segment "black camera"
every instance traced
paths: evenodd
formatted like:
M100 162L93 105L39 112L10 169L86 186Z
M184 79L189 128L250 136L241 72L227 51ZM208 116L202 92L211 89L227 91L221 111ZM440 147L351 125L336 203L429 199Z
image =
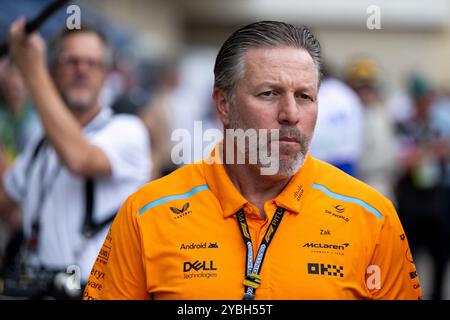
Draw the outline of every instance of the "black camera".
M81 299L82 292L81 285L74 283L73 275L62 271L54 271L40 268L28 271L27 273L21 274L6 274L4 278L0 278L0 299L29 299L34 300L57 299L70 300L77 299Z

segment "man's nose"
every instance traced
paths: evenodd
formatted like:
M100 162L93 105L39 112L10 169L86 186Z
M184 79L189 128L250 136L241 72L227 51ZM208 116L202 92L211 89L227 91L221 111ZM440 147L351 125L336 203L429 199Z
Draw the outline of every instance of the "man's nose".
M90 65L88 61L80 60L76 62L76 69L78 73L80 73L85 74L90 72Z
M299 107L295 98L293 94L285 94L279 102L278 120L280 124L287 125L296 125L299 120Z

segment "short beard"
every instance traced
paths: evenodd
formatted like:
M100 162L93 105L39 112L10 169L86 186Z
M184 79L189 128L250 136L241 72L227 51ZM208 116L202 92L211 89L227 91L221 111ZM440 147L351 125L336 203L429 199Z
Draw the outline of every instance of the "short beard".
M88 111L93 108L97 101L97 99L96 95L92 94L88 96L84 99L80 99L80 97L77 97L70 93L63 93L62 95L63 99L67 106L72 112L77 113L83 113Z
M300 132L297 128L291 127L281 127L279 130L279 139L286 137L294 137L298 142L299 140L300 150L291 157L287 158L280 157L284 154L288 154L289 148L285 146L276 148L278 150L278 154L279 168L277 174L278 175L286 177L291 177L299 171L303 164L305 160L307 153L309 149L311 138L304 134ZM269 143L279 143L279 141L272 141ZM270 148L272 146L267 146Z
M283 160L279 160L279 166L278 175L286 177L291 177L297 173L303 165L304 161L306 157L307 151L301 151L304 149L302 143L301 150L296 155L295 153L294 159L293 161L287 162Z
M287 126L279 128L279 139L286 137L292 137L299 141L300 146L300 150L294 155L293 159L281 159L281 155L289 151L286 146L284 150L280 149L279 145L276 147L279 165L275 175L287 177L292 177L302 166L305 160L311 141L311 137L304 134L294 127L288 127ZM251 123L248 127L239 117L235 107L231 105L229 129L241 129L245 131L249 129L255 129L251 127ZM268 144L261 146L264 150L260 150L260 146L258 140L257 149L258 155L263 154L269 154L268 151L272 149L272 143L279 143L275 140L271 140L270 135L271 130L268 130L269 137L267 138ZM237 146L237 152L245 152L246 163L249 163L248 159L250 159L250 147L248 143L245 143L245 151L241 148ZM259 169L263 168L267 168L271 166L271 163L262 163L260 158L258 156L256 165ZM272 157L275 155L269 155Z

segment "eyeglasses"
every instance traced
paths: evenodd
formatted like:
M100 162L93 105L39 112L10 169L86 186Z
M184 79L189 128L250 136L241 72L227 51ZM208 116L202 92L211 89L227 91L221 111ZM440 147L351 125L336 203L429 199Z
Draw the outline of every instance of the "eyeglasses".
M86 65L88 68L93 69L101 69L105 66L104 65L103 61L94 59L92 58L80 58L75 56L69 55L61 55L58 60L58 64L69 67L75 67L82 63Z

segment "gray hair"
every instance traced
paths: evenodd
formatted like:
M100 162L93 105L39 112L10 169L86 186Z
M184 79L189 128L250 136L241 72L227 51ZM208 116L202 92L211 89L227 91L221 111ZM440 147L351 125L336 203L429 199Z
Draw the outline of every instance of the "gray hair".
M63 28L51 41L49 46L48 61L49 65L52 65L56 63L60 53L62 44L65 39L70 36L75 34L88 33L92 33L98 36L104 46L103 63L104 68L110 68L113 62L113 55L108 38L103 30L96 26L92 25L84 24L86 25L81 25L80 29L73 29Z
M221 89L226 92L232 101L234 97L234 91L239 80L243 76L244 70L244 56L247 51L252 48L273 48L283 46L305 49L312 58L315 65L318 77L318 81L320 81L321 62L321 51L319 42L311 31L305 26L297 26L283 22L273 21L262 21L250 24L236 31L225 41L216 58L214 69L215 80L214 87Z

